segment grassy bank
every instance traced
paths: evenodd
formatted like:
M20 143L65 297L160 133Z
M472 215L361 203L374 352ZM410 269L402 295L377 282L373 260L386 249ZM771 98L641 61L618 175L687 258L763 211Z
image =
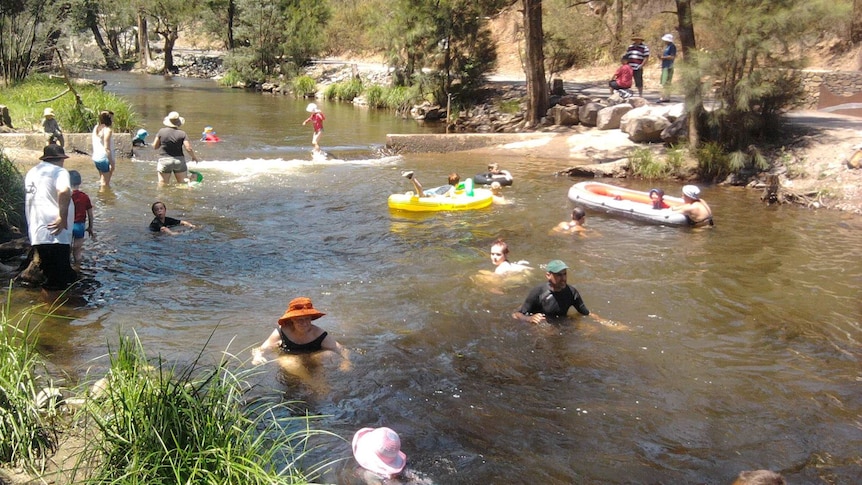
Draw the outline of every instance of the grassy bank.
M114 111L114 132L130 132L138 127L140 123L131 105L122 98L111 93L104 92L101 86L89 85L76 85L75 89L78 93L84 106L84 110L79 110L74 96L71 92L61 94L68 89L64 80L35 74L23 82L3 89L0 104L7 105L14 128L20 132L41 131L42 114L46 107L51 107L62 130L67 133L87 133L97 124L99 111L105 110ZM59 98L45 102L57 96Z

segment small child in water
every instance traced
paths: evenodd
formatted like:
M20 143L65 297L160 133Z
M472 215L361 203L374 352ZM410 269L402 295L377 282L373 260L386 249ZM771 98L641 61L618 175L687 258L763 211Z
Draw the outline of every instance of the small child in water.
M220 140L213 128L207 125L202 133L201 141L208 142L219 142Z
M132 141L132 145L135 147L148 146L148 144L146 141L146 137L148 136L148 132L144 129L139 129L136 133L135 137Z
M80 186L82 183L82 178L79 172L75 170L69 170L70 181L73 191L71 197L75 208L74 213L73 236L72 248L74 265L79 268L81 264L83 256L83 244L86 231L94 242L96 238L93 228L93 222L94 216L93 207L91 200L87 194L80 190Z

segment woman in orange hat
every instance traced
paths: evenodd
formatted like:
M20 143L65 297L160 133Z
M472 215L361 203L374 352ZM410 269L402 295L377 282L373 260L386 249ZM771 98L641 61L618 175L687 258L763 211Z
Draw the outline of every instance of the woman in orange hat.
M349 350L341 345L325 331L311 322L325 315L313 307L312 301L306 297L299 297L292 300L283 316L278 321L278 326L263 343L260 347L253 349L253 364L258 365L267 362L266 355L279 349L286 354L308 354L326 350L334 352L340 355L342 359L340 368L345 371L350 369Z

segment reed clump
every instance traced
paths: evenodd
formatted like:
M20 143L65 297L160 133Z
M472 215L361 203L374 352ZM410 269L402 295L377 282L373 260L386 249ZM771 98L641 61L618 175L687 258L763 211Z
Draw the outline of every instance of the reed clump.
M75 467L75 483L110 484L192 483L293 484L306 483L330 463L308 465L309 455L315 448L310 441L312 437L332 433L311 429L312 416L293 417L281 404L272 405L247 399L249 370L234 371L228 356L211 365L203 365L200 357L186 366L169 365L160 359L150 362L136 336L120 338L116 352L111 355L108 376L98 382L92 395L82 410L82 417L96 426Z
M44 458L54 451L57 443L57 434L55 424L49 411L43 411L36 403L42 388L52 386L46 375L44 362L37 351L36 329L39 323L33 323L36 307L23 310L15 315L10 315L11 299L11 286L4 304L0 310L0 462L24 466L26 470L37 471L43 468Z

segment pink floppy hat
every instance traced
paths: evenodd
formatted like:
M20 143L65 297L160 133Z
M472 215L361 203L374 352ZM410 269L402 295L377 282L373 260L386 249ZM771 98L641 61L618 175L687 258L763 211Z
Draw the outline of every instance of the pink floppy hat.
M407 457L400 449L400 438L394 430L386 427L379 428L363 428L356 432L353 438L352 445L354 456L359 465L368 470L384 476L393 476L399 474L405 466Z

